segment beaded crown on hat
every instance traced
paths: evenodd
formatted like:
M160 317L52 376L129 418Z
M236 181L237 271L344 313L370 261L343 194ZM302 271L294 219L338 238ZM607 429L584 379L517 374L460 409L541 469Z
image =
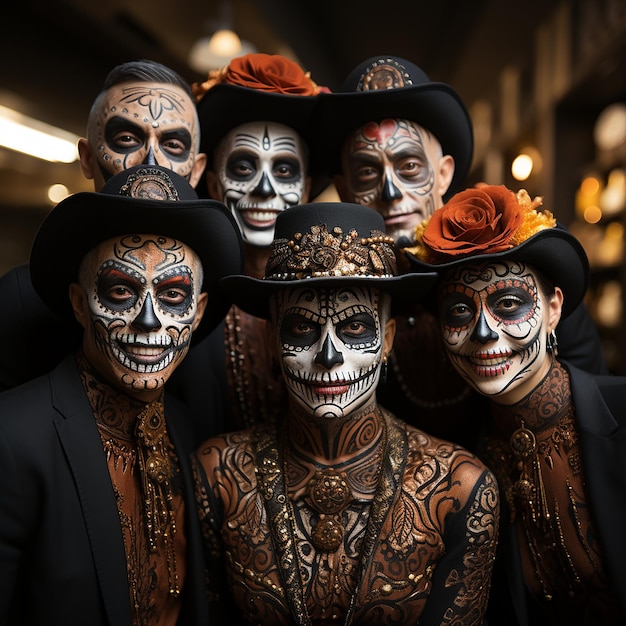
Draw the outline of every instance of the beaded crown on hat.
M298 280L304 278L335 277L388 277L397 275L396 259L393 246L395 240L383 232L374 230L367 236L362 236L354 229L344 234L342 227L334 227L330 232L325 224L311 226L309 232L295 233L291 239L282 238L275 240L266 268L266 279L277 280Z
M378 91L388 89L395 89L413 85L414 82L407 67L395 58L383 57L376 60L365 68L353 90L358 92L367 91Z

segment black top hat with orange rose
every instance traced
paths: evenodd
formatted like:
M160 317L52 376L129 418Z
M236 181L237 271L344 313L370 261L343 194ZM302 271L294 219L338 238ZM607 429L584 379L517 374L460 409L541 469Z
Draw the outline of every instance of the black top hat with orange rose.
M307 141L310 135L310 117L318 95L322 90L298 64L284 56L259 53L252 53L235 58L224 68L209 72L207 80L193 85L193 91L196 98L201 132L200 151L207 154L207 168L212 167L215 150L220 140L233 128L248 122L263 121L280 123L290 127Z
M589 275L589 262L583 247L578 240L558 223L550 211L538 211L542 198L531 199L525 189L516 193L501 185L484 185L459 192L417 229L415 245L403 250L414 272L437 272L441 275L453 268L470 263L479 264L490 261L511 260L527 264L547 278L555 286L560 287L564 294L563 317L567 316L580 304L587 290Z

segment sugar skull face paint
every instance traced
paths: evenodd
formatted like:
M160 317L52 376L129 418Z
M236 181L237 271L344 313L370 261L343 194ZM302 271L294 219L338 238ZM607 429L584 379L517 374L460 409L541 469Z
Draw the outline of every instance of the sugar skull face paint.
M153 391L163 386L188 351L191 335L200 320L204 307L198 313L199 291L202 280L202 269L198 258L191 249L175 239L148 235L130 235L103 243L87 256L81 267L80 285L86 290L89 315L83 346L87 358L106 378L130 392Z
M131 82L111 88L95 103L90 124L90 141L96 148L96 158L105 181L114 175L133 166L144 164L167 167L186 179L190 176L198 149L199 131L195 106L190 97L180 88L174 85L155 83Z
M275 221L279 213L308 199L308 184L306 176L307 162L307 147L298 134L291 128L281 124L270 122L253 122L238 126L227 134L218 147L214 164L218 187L216 197L229 207L237 222L245 241L254 246L269 247L273 239Z
M342 417L365 405L374 398L379 377L384 344L382 332L388 317L388 301L378 290L352 286L341 289L311 289L307 287L288 289L274 296L274 302L282 367L289 394L294 401L317 417L326 419Z
M342 154L342 165L345 176L342 195L346 200L373 207L385 218L386 232L396 240L403 235L413 240L415 227L420 224L441 205L441 199L438 195L438 164L442 157L440 144L433 136L414 122L398 119L386 119L379 123L371 122L359 128L352 133L345 144Z
M546 353L547 337L551 329L552 297L545 296L540 288L537 274L528 266L511 262L466 265L449 271L442 282L439 295L439 308L445 346L452 363L469 384L482 394L504 404L514 403L526 395L542 380L551 363Z

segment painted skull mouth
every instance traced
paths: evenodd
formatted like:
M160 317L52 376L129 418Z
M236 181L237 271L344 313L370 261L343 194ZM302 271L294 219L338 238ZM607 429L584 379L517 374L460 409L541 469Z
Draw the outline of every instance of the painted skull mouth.
M500 349L481 352L477 352L467 356L466 358L469 362L473 370L477 375L485 377L494 377L506 373L512 365L512 359L514 354L511 349Z
M367 387L378 368L379 363L375 362L366 371L355 372L351 375L344 372L339 372L334 374L330 372L324 373L320 376L317 372L304 376L299 372L287 368L285 374L293 382L296 389L306 395L314 395L327 398L337 398L346 395L352 391L357 394L362 390Z
M171 363L174 357L174 347L172 338L168 335L139 340L133 335L119 335L111 345L113 354L118 361L125 367L137 373L155 373L163 370Z
M253 230L266 230L274 228L275 223L278 216L282 211L273 207L260 207L257 205L247 205L238 204L235 209L240 216L243 223L249 228Z

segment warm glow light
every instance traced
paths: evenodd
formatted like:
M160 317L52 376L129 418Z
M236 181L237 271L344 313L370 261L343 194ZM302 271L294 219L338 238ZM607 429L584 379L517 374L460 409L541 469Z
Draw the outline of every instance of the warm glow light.
M55 204L65 199L70 194L69 190L65 185L61 184L54 184L49 187L48 192L48 196L49 200Z
M21 152L37 158L55 162L71 163L78 159L77 144L79 137L63 130L26 116L18 112L0 105L0 146Z
M234 31L227 29L223 29L215 32L211 38L208 45L210 53L224 57L233 57L239 54L241 50L241 42L239 37Z
M592 205L587 207L586 207L584 211L583 216L586 222L593 224L598 223L602 217L602 211L598 206Z
M618 148L626 143L626 103L618 102L607 106L602 112L598 118L594 127L594 139L597 146L603 150L612 150Z
M589 176L591 177L587 177L581 182L580 189L583 194L587 196L592 196L599 192L600 186L600 181L595 177Z
M511 167L511 171L514 178L519 181L523 181L527 180L531 173L534 165L532 157L530 155L522 153L517 156L514 160Z
M228 64L233 57L242 56L247 54L257 52L256 48L248 42L239 38L233 31L227 30L216 31L213 37L204 37L200 39L194 44L189 53L188 60L190 67L196 71L202 74L211 70L218 69ZM217 42L214 41L220 33L230 33L236 38L237 46L235 49L233 38L229 40L227 35L225 44L221 43L224 41L220 35Z

